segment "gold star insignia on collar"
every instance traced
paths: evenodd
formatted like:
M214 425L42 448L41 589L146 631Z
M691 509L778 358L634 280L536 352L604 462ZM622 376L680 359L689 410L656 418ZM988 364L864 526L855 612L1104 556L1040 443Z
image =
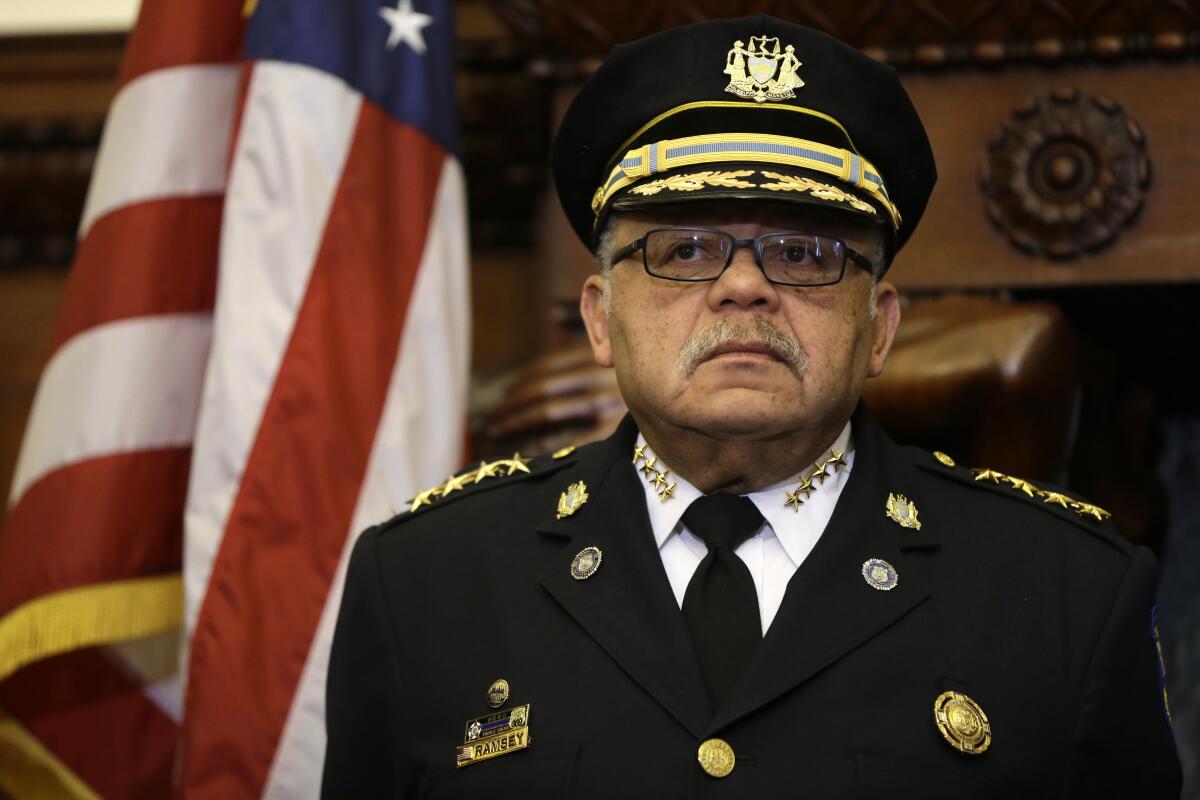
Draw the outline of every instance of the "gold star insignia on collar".
M674 496L674 491L677 486L677 483L670 483L663 487L663 488L659 493L660 502L665 504L670 499Z
M1057 504L1064 508L1068 508L1073 500L1065 495L1057 492L1039 490L1038 493L1044 503Z
M643 474L646 478L650 478L651 472L656 473L657 456L652 456L645 460L642 467L640 469Z
M660 472L656 471L654 478L650 481L656 491L661 491L664 486L669 482L669 470Z
M845 451L841 451L831 450L830 457L827 461L827 465L833 467L835 472L848 465L844 458L845 454Z
M799 507L804 504L804 499L800 498L800 494L801 488L798 488L794 491L789 491L785 489L786 500L785 501L785 507L789 507L793 509L793 511L798 513Z
M989 480L997 484L1005 477L1004 474L994 470L988 469L978 469L974 470L975 475L975 480Z
M817 469L812 474L807 477L809 482L817 478L823 486L824 480L830 475L827 471L828 462L823 461L816 465Z
M552 458L558 460L566 457L575 451L576 448L573 444L559 449L552 454Z
M1011 476L1004 475L1003 480L1009 483L1014 488L1024 492L1028 497L1033 497L1037 489L1027 481Z
M633 453L633 463L636 464L639 460L643 459L646 446L644 443L643 445L635 447Z

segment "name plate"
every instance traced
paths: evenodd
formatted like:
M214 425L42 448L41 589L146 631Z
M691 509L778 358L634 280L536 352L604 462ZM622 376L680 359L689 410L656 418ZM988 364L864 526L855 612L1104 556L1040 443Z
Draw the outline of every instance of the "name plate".
M466 723L463 745L457 748L456 763L459 768L502 755L528 748L530 741L528 721L531 707L527 704L471 720Z

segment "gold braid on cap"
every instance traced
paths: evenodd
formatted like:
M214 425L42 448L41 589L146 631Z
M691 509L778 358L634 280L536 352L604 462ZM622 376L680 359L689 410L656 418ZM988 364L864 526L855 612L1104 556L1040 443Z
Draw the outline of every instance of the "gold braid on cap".
M593 196L592 211L597 218L616 193L645 177L689 165L738 162L751 162L803 168L827 174L851 186L859 188L879 203L889 214L894 228L899 228L901 215L889 198L882 177L871 163L852 151L809 140L771 134L741 133L723 133L662 140L628 150Z

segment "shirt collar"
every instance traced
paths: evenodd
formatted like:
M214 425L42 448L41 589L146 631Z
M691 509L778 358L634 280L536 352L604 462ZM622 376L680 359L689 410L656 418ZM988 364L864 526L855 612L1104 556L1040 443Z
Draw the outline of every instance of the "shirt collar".
M851 425L848 421L830 448L844 453L847 466L829 476L797 510L785 506L786 491L794 489L801 476L792 476L789 480L747 495L756 505L794 563L800 564L812 545L812 540L819 537L832 514L836 501L853 465ZM671 535L681 529L681 517L692 502L701 496L702 492L685 479L674 474L664 462L656 459L655 466L660 473L666 470L673 489L671 498L662 503L658 491L640 470L645 462L640 460L635 466L645 493L649 519L657 547L661 549ZM646 446L646 452L657 458L639 432L636 447ZM811 465L804 470L805 476L813 471Z

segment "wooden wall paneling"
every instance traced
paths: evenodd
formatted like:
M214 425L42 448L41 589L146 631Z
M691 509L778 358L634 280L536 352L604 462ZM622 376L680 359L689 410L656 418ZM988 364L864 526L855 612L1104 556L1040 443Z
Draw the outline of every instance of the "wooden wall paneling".
M952 74L905 74L903 80L930 133L940 178L922 222L889 274L902 288L919 290L1065 286L1194 281L1200 278L1200 224L1196 188L1200 183L1200 117L1187 99L1200 97L1200 63L1152 63L1054 70L1017 69L1000 72L970 71ZM1008 242L987 217L980 181L987 143L1014 110L1024 105L1034 93L1071 88L1114 99L1144 129L1152 175L1140 215L1106 248L1075 260L1061 261L1026 254Z

